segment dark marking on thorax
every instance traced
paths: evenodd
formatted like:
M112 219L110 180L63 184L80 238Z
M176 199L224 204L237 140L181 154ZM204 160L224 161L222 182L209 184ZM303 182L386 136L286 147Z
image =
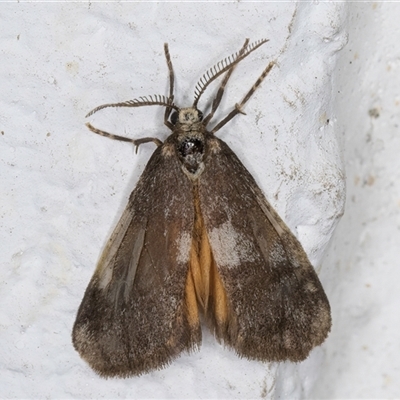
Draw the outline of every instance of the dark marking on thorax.
M184 167L189 173L194 174L199 170L200 165L203 161L205 150L205 145L204 140L197 138L186 138L177 145L179 157Z
M198 179L204 169L204 160L208 151L207 140L210 133L208 133L201 121L202 117L202 113L199 110L192 108L181 109L179 113L179 118L175 126L173 134L174 138L173 140L178 157L182 165L182 170L190 179L194 181Z

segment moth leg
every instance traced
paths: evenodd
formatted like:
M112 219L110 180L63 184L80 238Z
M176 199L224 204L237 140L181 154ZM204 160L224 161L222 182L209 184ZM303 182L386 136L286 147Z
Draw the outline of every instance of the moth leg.
M105 131L100 130L94 127L89 123L86 123L86 126L93 132L102 136L110 138L110 139L122 141L129 142L134 144L136 148L136 153L140 145L145 143L152 142L159 146L163 144L164 143L157 138L154 138L148 137L137 139L133 139L113 134L111 134Z
M207 125L213 117L215 113L215 112L219 106L223 96L226 85L231 76L234 69L239 62L240 57L242 56L249 42L249 39L247 38L244 43L244 44L241 49L238 53L237 59L237 62L233 63L231 67L226 74L219 88L216 96L213 101L212 106L212 108L210 112L204 120L204 125L207 126Z
M244 114L242 108L259 86L275 64L274 62L270 62L269 64L255 83L239 104L236 104L234 109L221 121L211 130L211 133L214 134L220 129L228 122L238 114L240 113Z
M168 103L172 104L173 102L174 94L173 96L174 86L174 73L171 59L169 51L168 45L166 42L164 45L164 50L168 68L169 74L169 92ZM164 119L164 123L169 129L173 130L174 126L169 122L169 118L173 107L167 106L165 110Z

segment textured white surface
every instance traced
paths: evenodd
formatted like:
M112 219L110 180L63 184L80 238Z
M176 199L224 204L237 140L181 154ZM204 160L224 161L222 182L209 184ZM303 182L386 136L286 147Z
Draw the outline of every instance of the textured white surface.
M382 3L352 3L349 7L349 43L340 55L337 72L338 82L337 113L344 136L347 183L347 195L346 210L335 234L325 266L334 268L336 280L327 283L329 296L333 307L333 329L326 345L327 355L321 376L313 396L317 399L325 398L400 399L400 297L399 293L400 269L399 255L400 251L400 146L400 49L398 43L400 32L398 21L400 13L400 4Z
M218 133L232 148L254 176L270 201L299 238L319 271L323 249L331 236L343 203L344 191L334 103L336 92L334 74L336 54L346 43L343 21L347 7L340 3L237 3L30 3L2 4L1 13L0 114L1 178L2 186L1 215L0 352L0 398L134 398L143 397L166 398L253 398L266 397L293 398L307 397L321 369L325 345L317 350L302 364L269 365L237 358L233 352L222 347L205 331L201 351L180 357L169 368L137 378L105 381L96 376L72 348L70 333L75 315L101 249L125 206L127 198L153 149L152 145L142 146L137 156L131 146L91 134L84 126L86 112L99 104L130 99L147 94L165 94L167 90L167 71L163 54L163 43L168 41L176 76L176 103L182 106L191 105L194 87L200 75L222 58L238 50L247 36L254 40L265 37L271 40L237 68L232 78L227 95L215 120L219 120L246 93L270 60L278 63L245 108L247 115L238 117ZM162 126L163 108L150 107L133 110L107 110L95 116L93 123L105 130L132 137L156 136L163 140L168 130ZM321 279L326 286L329 274L322 268Z

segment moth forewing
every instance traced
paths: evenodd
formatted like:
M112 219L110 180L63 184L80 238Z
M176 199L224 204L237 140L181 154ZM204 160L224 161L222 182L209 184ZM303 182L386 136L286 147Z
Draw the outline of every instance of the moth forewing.
M240 355L266 361L300 361L306 358L313 347L323 342L329 332L331 323L329 303L316 274L299 242L267 201L253 178L226 143L218 139L213 139L219 141L219 151L209 158L199 182L199 195L202 213L210 244L227 296L237 327L237 335L227 335L219 338L232 346ZM218 191L209 191L210 186L218 187Z
M73 331L73 342L82 357L102 376L123 376L138 375L167 364L183 350L189 350L200 343L200 327L188 322L186 309L185 292L190 246L183 247L181 236L191 236L194 217L192 206L193 202L190 181L182 179L182 173L179 161L163 154L163 148L167 143L158 148L153 154L129 200L125 211L101 257L78 312ZM165 193L164 182L172 183L180 195L172 191Z
M263 40L249 45L247 39L240 51L225 59L205 73L196 87L193 107L179 108L173 102L174 75L167 44L165 50L170 82L168 97L156 95L97 107L89 115L107 107L138 107L148 105L166 106L164 124L173 131L163 144L158 138L129 139L87 126L95 133L114 139L128 141L137 146L152 141L157 147L131 195L127 206L104 250L80 306L73 330L73 342L76 349L97 373L105 377L139 375L165 366L183 351L190 351L201 344L200 313L218 339L234 349L239 355L264 361L300 361L306 358L313 347L322 343L328 334L331 323L329 304L320 282L301 245L266 199L253 178L226 143L213 135L239 113L274 65L270 63L240 103L209 132L207 127L219 105L226 85L236 65L267 41ZM206 119L197 107L200 97L209 84L225 73Z

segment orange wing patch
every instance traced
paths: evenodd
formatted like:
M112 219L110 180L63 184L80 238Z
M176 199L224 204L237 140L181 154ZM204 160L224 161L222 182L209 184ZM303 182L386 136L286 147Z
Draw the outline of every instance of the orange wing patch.
M230 314L229 309L227 295L216 265L211 249L203 218L201 213L197 185L194 187L194 204L195 214L194 229L190 254L189 269L187 278L185 291L188 321L191 326L197 326L199 323L199 306L207 321L215 321L212 328L218 330L219 328L228 324Z

